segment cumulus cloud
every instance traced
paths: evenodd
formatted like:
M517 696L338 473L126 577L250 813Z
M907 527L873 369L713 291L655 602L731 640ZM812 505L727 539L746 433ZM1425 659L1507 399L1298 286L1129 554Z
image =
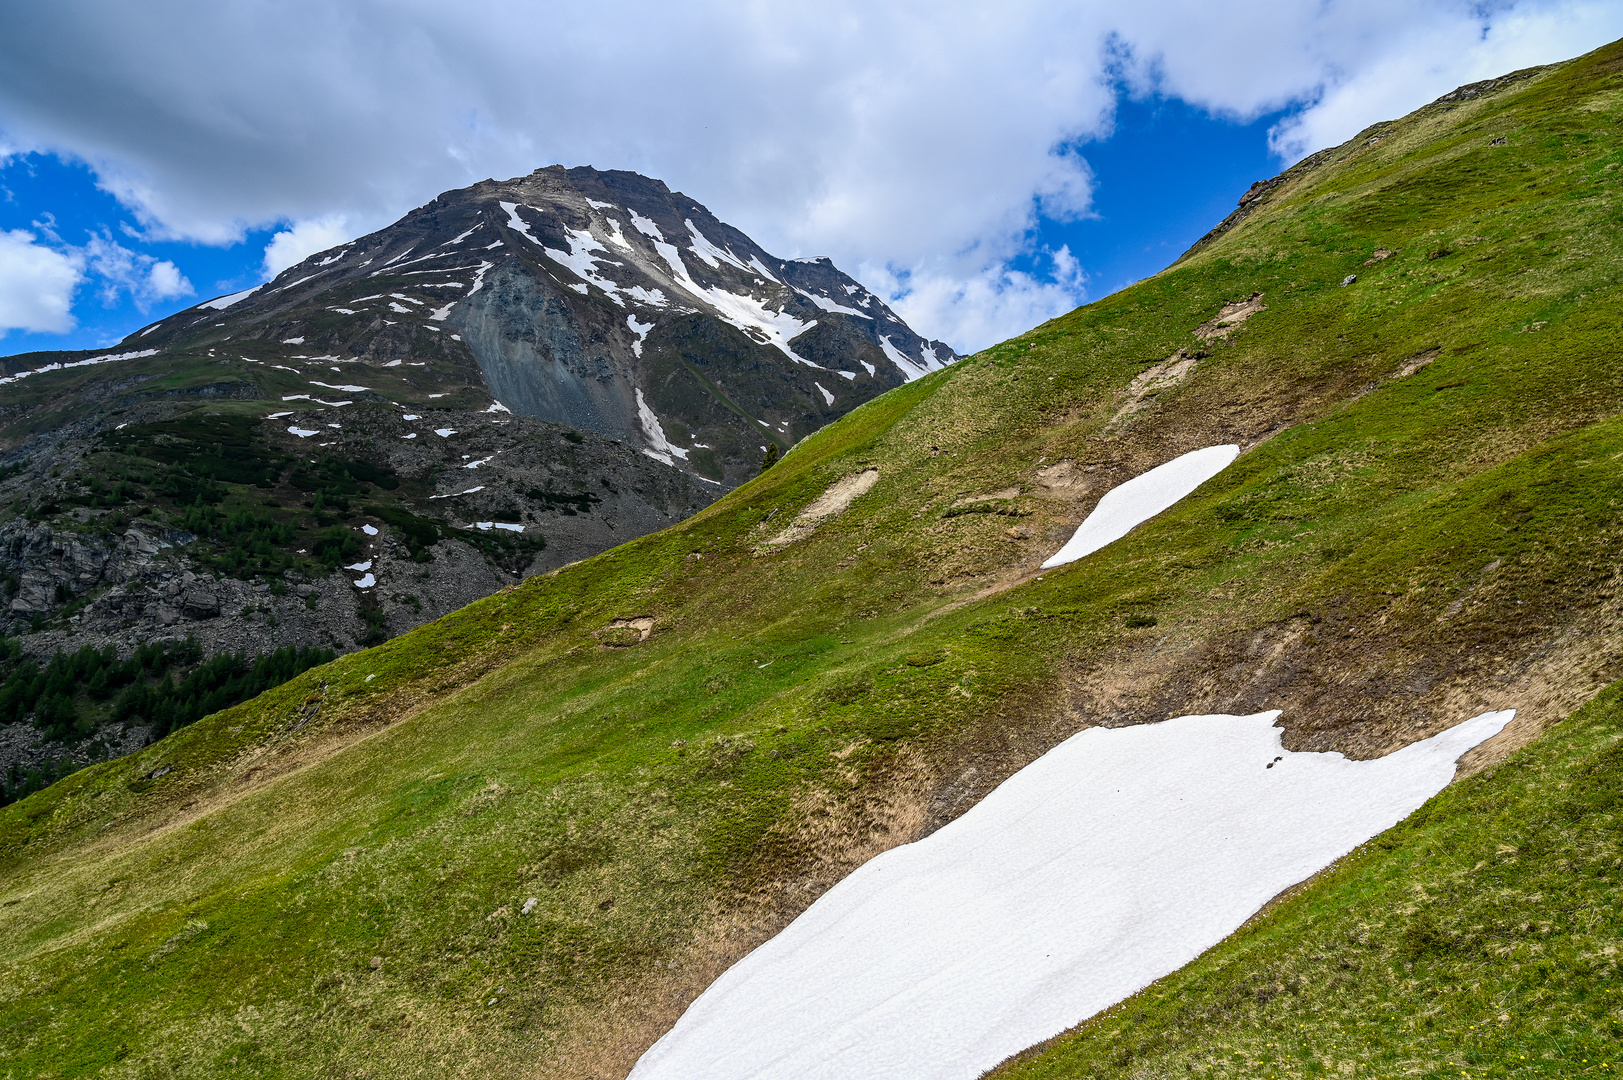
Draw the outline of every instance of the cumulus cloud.
M1623 34L1623 8L1613 5L1574 3L1504 5L1482 21L1433 17L1415 22L1403 38L1334 71L1321 84L1310 107L1281 123L1269 134L1273 150L1286 162L1295 161L1322 147L1339 144L1374 122L1397 117L1461 85L1499 76L1519 69L1559 60Z
M347 229L345 219L341 217L327 217L321 219L296 222L287 229L275 233L265 249L263 268L266 279L273 278L284 270L299 263L312 254L337 246L354 237Z
M100 279L99 291L104 303L110 306L117 303L122 294L128 294L140 310L145 311L155 302L193 295L194 288L174 263L128 249L104 235L92 237L82 250L82 262L91 274Z
M936 292L994 306L979 323L948 310L919 316L989 327L1055 282L1023 281L1006 267L1028 249L1037 214L1070 219L1087 214L1092 181L1077 147L1108 131L1118 83L1179 97L1223 115L1247 117L1296 102L1304 111L1276 137L1283 154L1422 104L1454 79L1571 56L1623 34L1623 7L1610 0L1266 0L1219 6L1190 0L1030 0L1017 4L874 4L856 0L769 6L738 0L570 5L494 0L452 6L440 0L292 0L276 5L224 0L205 6L166 0L135 6L67 0L17 8L0 43L0 143L84 159L154 235L226 244L252 226L292 221L266 252L266 270L335 242L315 224L347 219L355 232L377 228L443 190L556 162L634 169L667 180L782 255L830 254L841 266L882 268L919 303ZM949 337L946 322L918 328L972 347L985 339Z
M932 327L933 336L949 342L972 342L987 344L1013 336L1074 308L1085 299L1086 274L1067 247L1043 254L1048 274L1040 276L998 263L965 275L960 267L921 267L898 273L891 267L863 266L858 273L876 289L891 298L891 305L912 327Z
M73 253L60 251L37 243L36 234L24 230L0 231L0 336L13 329L56 333L70 331L76 324L71 312L74 291L83 279L82 260Z

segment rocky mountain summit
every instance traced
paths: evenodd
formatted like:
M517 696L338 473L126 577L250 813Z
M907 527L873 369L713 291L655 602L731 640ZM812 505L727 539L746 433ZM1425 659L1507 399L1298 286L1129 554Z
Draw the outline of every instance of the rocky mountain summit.
M859 404L956 359L949 346L920 338L876 296L824 259L777 259L693 200L638 174L554 166L505 183L490 180L442 196L385 229L305 260L260 288L209 302L143 330L135 340L160 346L220 330L219 338L287 346L302 357L397 369L435 358L476 370L479 384L502 409L639 445L649 456L729 489L754 473L769 443L784 448ZM394 370L380 382L411 380L413 372Z
M88 646L127 655L140 642L196 637L204 655L309 646L349 652L443 615L493 591L674 523L757 473L770 447L780 451L871 398L957 359L950 347L918 337L879 299L824 259L781 260L664 183L630 173L556 167L446 193L387 228L314 256L253 290L208 301L142 329L108 352L31 354L0 359L0 627L37 660Z

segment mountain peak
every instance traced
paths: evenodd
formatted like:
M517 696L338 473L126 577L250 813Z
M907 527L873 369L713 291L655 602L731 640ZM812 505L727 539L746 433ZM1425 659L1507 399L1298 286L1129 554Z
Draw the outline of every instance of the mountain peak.
M628 171L553 164L519 177L443 193L387 228L311 256L252 293L208 302L142 332L150 343L254 337L370 362L420 354L475 368L490 397L513 412L629 441L662 462L728 488L753 474L765 444L785 448L856 405L957 359L950 346L921 338L882 301L824 257L781 259L662 181Z

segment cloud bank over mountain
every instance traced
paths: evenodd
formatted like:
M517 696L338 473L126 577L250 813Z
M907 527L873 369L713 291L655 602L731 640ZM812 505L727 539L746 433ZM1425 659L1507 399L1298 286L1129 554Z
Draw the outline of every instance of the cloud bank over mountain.
M556 162L630 169L666 179L782 255L829 255L892 293L899 311L923 332L974 348L1076 304L1087 287L1070 251L1040 253L1038 274L1012 271L1011 260L1032 254L1034 223L1086 216L1093 191L1085 144L1107 134L1121 89L1176 97L1237 120L1296 104L1301 108L1274 131L1274 148L1288 160L1489 73L1568 57L1623 34L1623 10L1603 0L1527 0L1503 3L1281 0L1215 6L1182 0L961 5L824 3L794 9L735 3L546 6L498 0L458 6L420 0L264 5L228 0L202 8L165 0L138 7L81 1L15 10L0 41L0 146L84 160L152 235L227 245L251 227L285 223L265 254L266 270L296 262L311 246L381 226L439 191Z

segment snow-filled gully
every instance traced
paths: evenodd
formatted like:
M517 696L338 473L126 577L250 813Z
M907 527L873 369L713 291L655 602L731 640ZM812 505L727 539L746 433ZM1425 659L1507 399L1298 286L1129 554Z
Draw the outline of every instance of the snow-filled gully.
M885 852L846 877L779 934L724 973L638 1062L632 1080L970 1080L1005 1058L1095 1014L1192 960L1232 932L1269 900L1410 814L1451 780L1459 755L1501 730L1514 711L1486 713L1375 761L1351 761L1336 753L1293 753L1282 748L1277 714L1189 716L1134 727L1085 729L1014 775L967 813L923 840Z

